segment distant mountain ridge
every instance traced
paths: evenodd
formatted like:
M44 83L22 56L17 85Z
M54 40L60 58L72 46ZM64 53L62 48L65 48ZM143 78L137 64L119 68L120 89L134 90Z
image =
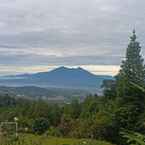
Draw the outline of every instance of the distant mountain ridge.
M55 69L51 71L46 72L42 72L31 74L25 74L9 76L6 76L1 79L0 80L0 85L5 86L3 85L10 86L32 86L47 87L66 88L97 88L99 89L104 79L113 79L113 77L112 76L102 75L95 75L84 69L79 67L80 68L68 68L63 66Z
M15 87L10 87L0 86L0 96L8 96L8 95L12 97L19 98L33 99L42 99L50 101L55 101L60 102L69 101L72 99L70 98L77 97L79 99L83 99L92 92L90 92L86 90L67 89L55 88L43 88L31 86Z

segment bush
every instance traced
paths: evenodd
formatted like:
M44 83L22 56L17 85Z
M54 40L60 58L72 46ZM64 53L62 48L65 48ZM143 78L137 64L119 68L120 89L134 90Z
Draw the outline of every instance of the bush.
M60 137L61 135L61 133L59 129L55 127L50 127L46 133L47 136L51 136Z
M40 119L36 119L33 124L32 127L33 132L37 134L41 134L45 133L48 129L49 128L49 124L48 120L47 120L44 118L38 118Z

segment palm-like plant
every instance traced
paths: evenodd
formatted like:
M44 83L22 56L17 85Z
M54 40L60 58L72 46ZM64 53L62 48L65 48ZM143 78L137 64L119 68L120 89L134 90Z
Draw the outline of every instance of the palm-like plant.
M145 93L145 88L138 85L132 82L130 84L134 86L136 88L140 90L140 91Z
M123 137L127 139L127 144L132 145L145 145L145 135L140 134L140 133L129 131L122 131L121 133Z

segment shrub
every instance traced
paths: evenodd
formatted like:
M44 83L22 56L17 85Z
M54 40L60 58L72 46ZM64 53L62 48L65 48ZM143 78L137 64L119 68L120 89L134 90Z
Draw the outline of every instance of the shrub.
M37 134L41 134L45 133L48 129L49 128L49 124L48 120L47 120L44 118L41 118L34 120L34 124L33 122L32 128L33 132Z

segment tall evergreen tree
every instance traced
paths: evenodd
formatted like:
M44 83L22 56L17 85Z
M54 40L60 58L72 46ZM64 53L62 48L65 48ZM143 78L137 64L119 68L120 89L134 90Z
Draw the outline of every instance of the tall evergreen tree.
M145 85L145 67L143 61L144 61L141 55L141 49L140 44L137 40L136 34L134 29L133 31L133 35L130 38L130 42L128 46L126 54L126 58L125 61L122 62L121 69L117 77L117 86L118 84L117 91L119 96L130 95L132 94L130 94L133 89L131 88L133 83L134 84L144 87Z
M127 46L126 58L122 63L120 72L119 73L116 78L116 88L118 104L118 108L116 112L115 118L116 124L119 128L124 128L130 130L138 131L142 130L143 126L142 119L144 119L143 114L144 116L145 106L145 92L140 89L145 87L145 70L144 61L141 55L141 49L140 44L137 40L136 34L134 29L133 34L130 38L130 41L128 47Z

